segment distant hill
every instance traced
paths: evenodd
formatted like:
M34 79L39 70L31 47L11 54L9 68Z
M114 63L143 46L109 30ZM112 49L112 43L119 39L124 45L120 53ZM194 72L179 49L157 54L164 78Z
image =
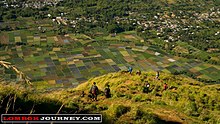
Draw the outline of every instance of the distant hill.
M93 78L75 88L44 92L37 91L32 87L25 88L18 85L0 85L1 113L57 113L59 110L59 113L99 113L103 114L103 123L131 123L142 124L149 123L147 124L168 123L181 123L185 124L190 123L197 123L202 124L206 123L215 124L219 123L220 113L220 97L219 99L220 88L220 84L209 85L181 76L177 76L165 73L161 73L160 80L155 80L155 72L144 72L140 75L124 73L125 72L120 72L116 73L111 73L98 77ZM100 92L97 102L92 102L87 96L90 88L93 82L96 82ZM107 84L109 84L111 89L112 97L108 99L104 98L103 91ZM150 84L150 93L143 93L143 85L147 80ZM168 90L162 91L164 82L168 84ZM85 97L80 97L81 91L85 91L86 95Z

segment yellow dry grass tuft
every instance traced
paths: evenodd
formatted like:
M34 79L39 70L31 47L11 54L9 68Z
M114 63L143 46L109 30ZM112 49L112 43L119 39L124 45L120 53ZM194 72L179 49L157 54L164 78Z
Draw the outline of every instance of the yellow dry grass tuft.
M22 71L18 71L20 70L14 65L13 65L9 62L4 61L0 61L0 65L1 65L6 68L9 69L10 69L14 70L19 77L21 79L27 83L27 84L32 85L32 84L29 77L25 75Z

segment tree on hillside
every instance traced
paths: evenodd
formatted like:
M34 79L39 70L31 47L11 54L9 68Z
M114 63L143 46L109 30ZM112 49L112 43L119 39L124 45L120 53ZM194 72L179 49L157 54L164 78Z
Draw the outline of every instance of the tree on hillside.
M14 11L11 11L7 12L7 13L4 17L5 22L6 21L11 19L14 20L18 17L17 16L16 13Z
M116 23L112 23L108 25L107 28L109 33L119 33L124 31L124 29L117 24Z
M20 16L25 17L30 17L36 14L36 10L35 10L31 8L21 8L23 9L19 9L18 12Z

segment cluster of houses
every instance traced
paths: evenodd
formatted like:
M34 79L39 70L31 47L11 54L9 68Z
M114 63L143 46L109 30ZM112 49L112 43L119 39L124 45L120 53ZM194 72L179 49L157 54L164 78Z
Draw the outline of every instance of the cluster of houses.
M125 17L114 17L115 21L120 24L121 23L139 27L141 27L143 33L147 30L152 29L156 30L158 34L156 34L159 38L165 35L167 36L167 39L164 39L165 42L174 41L178 40L180 36L174 35L181 31L189 32L187 33L194 36L195 32L191 32L191 29L196 29L205 28L198 25L193 25L192 22L195 24L199 24L200 22L207 21L220 21L220 9L215 7L214 7L208 10L208 12L204 12L188 11L177 10L174 12L165 12L163 11L155 14L150 20L146 14L139 14L136 12L128 12L129 16ZM69 25L73 28L77 27L77 26L83 24L80 22L95 23L96 23L100 21L99 19L95 19L94 17L80 17L73 19L69 19L65 17L67 13L62 13L58 16L53 18L52 21L55 22L60 25ZM10 6L6 0L2 0L4 1L1 1L5 7L11 6L13 7L17 7L21 6L26 7L30 7L39 8L45 6L54 6L59 2L63 0L34 0L23 2L20 4L15 0L11 0L10 4ZM50 19L53 16L50 14L47 15ZM167 29L172 31L172 33L167 33ZM215 35L219 35L219 31L215 33ZM108 24L109 23L107 20L106 22L100 22Z
M115 17L114 20L118 23L126 23L130 25L141 27L143 30L143 34L146 30L153 29L157 31L157 34L156 34L159 38L166 35L168 39L164 39L165 42L167 42L179 40L180 36L176 35L179 31L184 31L189 33L187 34L193 35L196 33L194 32L190 32L191 29L198 29L205 28L198 25L194 25L192 24L192 20L193 20L198 24L201 22L208 20L209 21L220 21L219 19L220 15L220 11L219 8L211 8L209 12L205 13L201 13L193 12L185 14L184 15L183 11L179 11L179 14L170 13L164 12L158 13L152 17L154 18L150 20L149 21L145 15L138 14L134 12L129 12L130 16L126 17ZM67 18L59 17L55 17L57 18L52 20L54 21L57 20L58 24L62 24L67 25L67 23L73 27L74 28L82 21L90 23L96 23L100 20L98 20L93 17L87 17L89 18L83 17L79 17L72 20L68 20ZM168 33L164 30L169 29L173 32L172 33ZM219 35L219 32L216 32L215 35ZM107 20L105 23L108 24ZM187 15L191 15L192 16L187 16ZM64 23L61 22L66 22Z
M145 15L140 15L138 16L135 14L132 19L132 16L119 18L121 17L115 17L115 19L117 22L118 23L126 23L131 25L135 25L141 27L142 27L143 31L142 30L143 34L146 30L151 29L156 29L158 33L157 34L160 39L160 36L165 35L167 36L167 39L164 41L166 42L178 40L178 38L181 36L176 36L175 38L175 34L180 31L184 31L188 32L188 34L194 35L195 33L196 32L191 32L191 29L200 29L205 27L201 27L198 25L194 26L192 22L195 21L195 23L199 24L201 22L205 21L209 21L213 22L214 21L219 21L220 23L220 10L219 8L215 8L213 7L210 11L206 13L202 13L192 12L190 13L195 13L190 16L178 16L173 13L169 14L169 15L165 13L167 12L158 13L153 17L154 18L150 20L149 21ZM164 29L168 29L172 30L172 33L168 34L164 34L167 33ZM215 35L219 35L219 31L215 33ZM179 11L179 13L182 13L182 11Z
M191 29L200 29L205 27L201 27L198 25L193 25L192 22L195 24L195 23L199 24L199 23L207 20L210 21L219 21L220 15L220 9L218 8L213 8L215 7L211 8L209 12L205 13L199 13L195 11L191 11L190 13L185 13L179 9L178 13L171 12L171 13L164 12L158 13L152 17L154 18L149 20L148 20L146 15L142 14L138 14L134 12L129 12L129 16L127 17L115 17L114 20L118 23L125 23L131 25L140 27L143 29L143 33L147 30L152 29L156 30L159 38L165 35L167 36L167 39L164 39L165 42L167 42L179 40L180 36L176 35L179 31L184 31L189 33L187 34L194 35L195 33L196 32L191 32ZM79 22L97 23L100 20L93 18L95 17L79 17L72 20L69 20L65 18L61 17L55 17L57 18L52 20L54 21L58 21L58 24L62 24L67 25L67 21L74 29L78 24L83 24ZM173 32L167 34L166 29L168 29L172 31ZM219 35L219 31L218 33L217 31L215 35ZM104 22L104 23L108 24L108 21ZM64 22L66 23L61 23Z
M26 7L37 8L41 8L45 6L56 6L58 3L59 2L64 0L29 0L20 2L17 0L10 0L10 2L6 1L8 0L3 0L1 1L0 1L3 6L1 6L6 8L11 7L15 8L20 7Z

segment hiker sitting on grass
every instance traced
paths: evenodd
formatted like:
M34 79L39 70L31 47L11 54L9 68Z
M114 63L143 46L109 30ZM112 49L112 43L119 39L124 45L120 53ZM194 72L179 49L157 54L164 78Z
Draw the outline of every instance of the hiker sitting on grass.
M85 96L85 92L83 90L80 96L83 97Z
M144 93L148 93L150 88L150 85L147 81L146 83L143 90Z
M95 82L94 81L92 88L91 86L90 92L92 95L92 99L96 101L97 101L98 89L98 87L97 87Z
M108 84L104 91L105 95L106 98L110 98L111 97L109 85Z
M139 72L136 72L137 75L141 75L141 70L137 71Z

